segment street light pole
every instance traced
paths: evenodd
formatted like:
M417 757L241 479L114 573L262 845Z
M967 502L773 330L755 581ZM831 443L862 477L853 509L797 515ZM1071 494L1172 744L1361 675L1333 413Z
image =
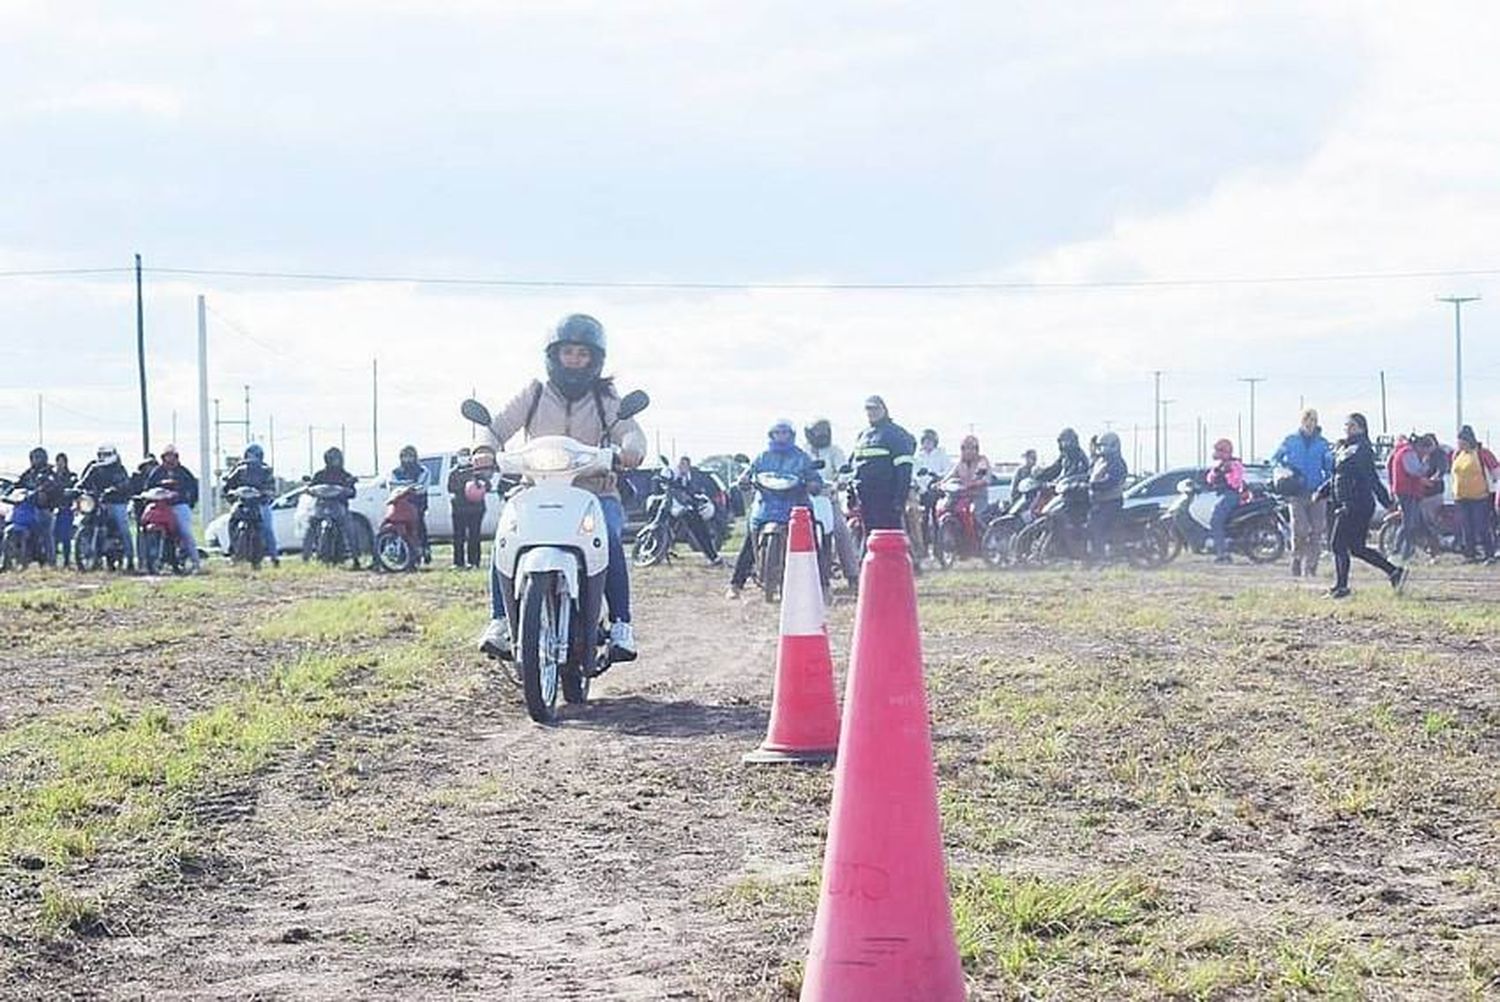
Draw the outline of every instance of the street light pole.
M1255 439L1256 411L1256 384L1265 381L1265 377L1241 377L1238 381L1248 383L1250 392L1249 403L1249 434L1247 458L1253 463L1256 455Z
M1177 401L1170 399L1161 399L1160 404L1160 423L1161 427L1159 440L1160 456L1159 468L1157 472L1164 470L1168 461L1168 449L1169 423L1167 419L1168 407Z
M1457 423L1455 429L1462 428L1464 423L1463 412L1462 344L1461 333L1461 308L1466 303L1478 301L1481 297L1477 295L1471 296L1436 296L1437 301L1453 304L1455 320L1455 395Z

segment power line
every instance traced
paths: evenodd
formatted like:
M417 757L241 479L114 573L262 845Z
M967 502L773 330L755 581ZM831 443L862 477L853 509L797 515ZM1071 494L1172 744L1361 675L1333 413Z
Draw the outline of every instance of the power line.
M0 271L0 279L13 278L44 277L55 277L81 275L130 273L134 268L121 266L119 267L49 269L18 270Z
M1038 281L847 283L644 281L497 278L189 268L155 267L147 269L155 274L265 280L519 288L720 291L1020 291L1160 288L1377 281L1471 277L1500 275L1500 268L1481 269L1336 273L1322 274L1045 282Z

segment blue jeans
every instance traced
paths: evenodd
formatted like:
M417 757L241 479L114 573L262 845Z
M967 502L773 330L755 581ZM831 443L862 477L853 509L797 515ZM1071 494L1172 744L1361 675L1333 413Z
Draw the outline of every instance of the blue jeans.
M622 506L618 498L600 496L599 501L605 519L609 553L609 563L605 579L605 594L610 622L631 622L628 566L622 540L625 519ZM497 563L499 551L497 546L492 557L490 576L490 598L492 619L505 620L504 591Z
M37 520L33 530L33 537L41 562L48 565L54 564L56 560L56 550L54 538L54 530L56 514L53 510L37 508Z
M274 530L271 505L268 501L259 506L261 529L266 555L274 559L279 558L279 550Z
M179 536L178 544L180 556L186 556L191 565L196 568L201 566L192 528L192 509L187 503L180 503L173 506L173 510L177 524Z
M129 507L126 502L104 504L104 508L112 521L121 540L123 553L127 566L134 566L134 553L130 525Z
M1220 496L1211 516L1211 529L1213 536L1215 554L1216 558L1228 558L1227 524L1231 516L1240 503L1240 495L1233 493L1225 493Z
M1397 499L1402 518L1396 552L1404 559L1410 559L1414 552L1417 540L1427 534L1421 498L1397 495Z

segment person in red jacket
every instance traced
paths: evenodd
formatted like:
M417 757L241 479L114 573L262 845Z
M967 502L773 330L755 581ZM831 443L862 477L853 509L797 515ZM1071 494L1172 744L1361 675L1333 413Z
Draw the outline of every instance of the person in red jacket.
M1396 546L1396 555L1409 562L1418 540L1430 540L1432 533L1426 522L1422 502L1428 493L1429 481L1426 475L1427 457L1423 437L1414 435L1400 438L1388 462L1388 471L1391 489L1401 513L1401 527Z

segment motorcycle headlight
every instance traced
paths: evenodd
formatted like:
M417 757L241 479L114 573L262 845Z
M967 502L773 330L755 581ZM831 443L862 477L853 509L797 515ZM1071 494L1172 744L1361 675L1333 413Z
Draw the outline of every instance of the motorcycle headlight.
M78 508L81 513L86 514L93 512L96 506L96 502L94 498L86 494L80 496L78 500Z

